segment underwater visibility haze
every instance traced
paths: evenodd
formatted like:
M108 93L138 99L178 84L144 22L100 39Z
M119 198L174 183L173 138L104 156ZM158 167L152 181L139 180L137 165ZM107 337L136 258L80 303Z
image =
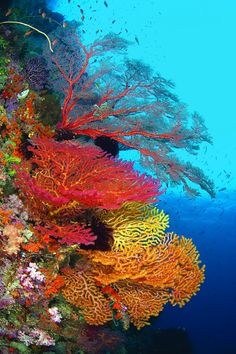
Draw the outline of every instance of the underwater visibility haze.
M0 296L0 353L119 354L235 354L236 247L236 185L235 181L236 127L234 112L236 72L235 68L236 52L233 48L236 27L234 19L236 4L231 0L222 1L164 0L155 1L81 0L12 0L1 3L0 12Z

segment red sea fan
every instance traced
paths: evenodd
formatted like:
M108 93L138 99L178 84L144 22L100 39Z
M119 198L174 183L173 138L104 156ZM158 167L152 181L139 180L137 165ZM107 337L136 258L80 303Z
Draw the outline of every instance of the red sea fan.
M51 237L58 240L59 243L68 245L69 246L76 244L90 245L93 244L97 237L93 234L91 230L83 225L77 224L69 224L60 226L52 223L45 226L37 226L36 229L42 234L50 239Z
M50 216L54 218L58 216L69 217L75 217L81 209L92 208L115 209L119 208L124 201L156 202L158 197L162 192L159 191L160 185L159 181L133 170L133 164L123 162L117 159L113 159L106 155L99 148L89 145L82 145L77 142L58 142L48 139L35 138L32 142L34 146L29 147L29 150L33 152L33 157L30 162L37 166L31 173L23 167L17 167L16 185L21 191L22 195L32 214Z

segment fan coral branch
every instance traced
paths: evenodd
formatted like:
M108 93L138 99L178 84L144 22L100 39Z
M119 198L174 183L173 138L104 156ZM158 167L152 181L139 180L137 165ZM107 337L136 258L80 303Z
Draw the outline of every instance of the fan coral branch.
M177 148L182 148L194 154L202 141L210 142L202 118L196 113L190 116L185 107L169 90L173 85L159 76L151 77L149 70L140 62L125 61L123 71L112 63L108 64L105 56L107 51L117 50L115 43L118 39L107 35L103 40L94 42L89 48L85 47L78 38L74 39L80 53L80 67L74 73L73 58L69 58L69 70L67 70L68 63L63 63L63 59L56 53L52 56L52 60L56 65L67 85L62 110L62 120L56 128L69 131L75 135L86 135L93 139L103 136L110 138L129 148L140 151L144 158L146 167L156 171L163 170L167 179L172 180L176 183L183 184L185 190L192 195L196 195L197 191L188 185L188 180L198 185L213 196L215 191L212 184L202 173L202 178L194 174L194 170L187 171L184 164L179 162L172 153ZM188 127L188 120L193 121L193 127ZM104 56L104 60L99 57Z
M129 281L120 281L115 284L115 288L118 292L123 302L127 307L127 311L131 322L139 329L145 326L150 324L149 320L151 316L158 316L163 309L165 304L168 302L168 293L164 291L157 290L150 286L145 285L141 286L138 284L133 283Z
M81 244L88 245L93 244L97 237L93 235L90 229L86 229L83 225L76 224L72 224L64 225L60 226L55 224L48 224L50 225L36 227L39 232L45 236L56 239L62 244L70 245L77 244Z
M16 167L17 171L17 175L16 184L20 189L31 211L37 215L43 214L47 217L56 217L62 215L68 217L76 216L82 208L96 208L115 209L120 207L123 202L130 201L150 202L157 201L157 197L163 192L159 191L160 185L159 181L147 176L144 174L140 175L133 170L133 164L111 159L107 156L98 148L90 146L83 146L78 143L67 142L59 143L51 140L38 138L33 140L34 147L28 149L33 152L34 156L30 161L37 165L32 174L21 168Z
M124 251L135 245L145 247L152 246L156 246L164 236L165 229L169 226L169 217L159 210L151 205L136 202L134 203L124 203L121 208L113 211L100 211L99 216L103 222L113 229L113 233L114 243L112 249L115 251Z
M86 321L91 324L106 323L110 317L104 296L108 294L108 300L111 294L115 299L111 309L127 309L126 315L138 329L147 324L151 316L157 316L167 302L182 307L199 289L200 285L204 280L204 266L200 267L199 255L191 239L181 238L175 234L169 233L155 246L142 247L135 245L123 251L103 251L77 250L82 257L78 262L75 269L67 268L64 271L65 286L62 291L65 299L80 308ZM122 317L122 313L117 312L117 319ZM95 312L95 317L91 318L91 314ZM104 311L104 305L106 309L105 313L100 311Z
M112 319L112 314L108 303L103 294L101 293L96 285L93 275L87 268L85 272L84 269L78 267L75 271L68 268L63 270L63 275L65 286L62 290L63 295L68 302L80 308L83 316L87 323L94 325L98 325L103 324Z

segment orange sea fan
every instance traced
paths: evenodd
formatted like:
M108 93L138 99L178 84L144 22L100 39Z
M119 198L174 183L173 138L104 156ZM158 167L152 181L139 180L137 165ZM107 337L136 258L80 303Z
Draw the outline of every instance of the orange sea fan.
M147 324L151 316L157 316L168 301L173 305L178 304L181 308L199 289L200 285L204 280L204 266L200 267L199 255L191 240L169 232L156 246L150 247L135 246L123 251L113 251L77 250L82 257L77 264L77 268L73 269L67 268L64 272L65 287L62 291L66 300L80 308L86 322L90 324L103 324L110 320L112 311L107 304L108 299L104 295L106 291L114 289L119 299L119 303L127 307L127 314L133 324L139 329Z
M183 306L199 289L200 285L204 280L204 266L200 268L199 254L191 239L181 238L173 233L165 234L165 238L160 242L158 246L152 247L143 247L135 246L125 251L91 251L79 250L79 253L87 256L93 263L93 270L95 279L105 285L113 283L123 280L130 280L136 283L148 285L158 290L165 290L169 292L170 296L170 301L173 305L177 304Z
M62 293L66 300L80 309L84 319L88 324L93 325L101 325L111 320L112 320L112 312L110 308L107 300L96 285L94 277L88 265L83 266L82 264L78 264L76 269L66 268L62 270L65 284L64 288L62 289Z
M115 288L121 298L122 302L127 308L127 313L131 322L139 329L146 325L150 324L149 320L151 316L158 316L163 309L164 305L168 302L169 296L168 291L160 291L156 289L151 286L146 285L142 285L128 281L120 281L115 284Z

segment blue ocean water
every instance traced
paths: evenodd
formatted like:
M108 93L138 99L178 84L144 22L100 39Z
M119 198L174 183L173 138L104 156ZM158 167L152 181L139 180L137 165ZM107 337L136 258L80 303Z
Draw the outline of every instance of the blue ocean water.
M161 198L159 206L169 213L171 222L170 229L192 238L200 252L202 261L206 264L206 279L199 292L183 309L167 307L153 325L158 328L184 328L192 341L194 354L236 354L235 329L236 271L236 183L235 179L236 165L235 159L236 147L235 90L236 71L235 67L236 53L234 42L236 27L234 19L236 8L236 1L191 0L127 1L109 0L106 7L103 1L75 1L59 0L50 2L53 9L62 13L67 20L80 19L78 3L85 12L84 29L88 42L99 34L114 31L135 43L129 51L129 55L150 64L153 69L176 83L176 92L182 100L188 103L190 109L200 111L213 138L213 145L206 148L191 160L203 169L214 180L216 187L216 199L210 199L206 194L196 199L190 199L177 189L168 190ZM90 7L93 11L91 19L85 19ZM121 156L130 159L135 158L126 152Z
M207 200L205 197L198 200L190 200L186 198L178 196L173 196L167 197L159 204L169 210L171 218L171 226L177 233L186 235L192 237L198 248L201 255L201 258L206 265L206 279L199 293L182 309L172 308L164 310L163 315L157 320L156 325L162 328L168 328L169 326L180 327L184 327L188 333L192 341L195 354L231 354L236 353L235 334L235 314L236 285L235 272L236 267L235 248L236 244L235 235L236 196L235 192L218 192L215 200Z

